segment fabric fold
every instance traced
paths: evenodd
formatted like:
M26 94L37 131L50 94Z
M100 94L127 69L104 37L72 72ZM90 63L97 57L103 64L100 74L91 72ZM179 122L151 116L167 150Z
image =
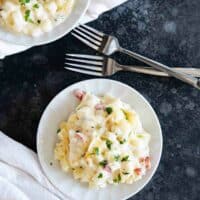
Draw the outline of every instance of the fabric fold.
M1 132L0 133L0 190L1 198L4 199L14 200L15 199L28 199L32 200L39 199L47 200L72 199L69 197L65 196L53 186L45 176L42 170L38 160L37 154L31 150L19 143L13 140ZM17 198L12 198L13 194Z

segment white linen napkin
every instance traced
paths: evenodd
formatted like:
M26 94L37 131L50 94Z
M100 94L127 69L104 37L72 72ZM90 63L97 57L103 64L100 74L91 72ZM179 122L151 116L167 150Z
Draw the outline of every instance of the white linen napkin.
M42 171L38 159L37 154L31 150L19 143L10 138L4 134L0 130L0 199L3 200L41 200L39 199L46 200L71 200L70 197L65 196L52 185L45 176Z
M126 1L127 0L91 0L91 1L88 11L87 9L86 15L82 18L81 23L86 23L95 19L98 18L99 15L106 11L111 9L120 4ZM21 46L8 43L0 40L0 59L3 59L5 56L14 54L25 50L31 47L29 46Z

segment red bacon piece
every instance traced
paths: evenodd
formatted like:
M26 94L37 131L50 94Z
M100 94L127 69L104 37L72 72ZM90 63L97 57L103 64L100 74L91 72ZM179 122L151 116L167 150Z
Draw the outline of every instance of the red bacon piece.
M145 159L145 165L146 169L150 169L151 168L151 164L150 157L148 155Z
M75 137L83 142L84 142L84 139L81 134L77 133L75 133Z
M134 171L137 175L140 175L141 173L141 168L135 168Z
M112 171L112 169L108 166L110 165L106 165L104 168L104 170L108 172L109 173L113 172Z
M82 100L86 93L86 92L79 89L75 89L77 90L74 90L74 96L81 101Z
M105 106L103 104L99 103L100 104L96 104L95 107L96 110L104 110L105 108Z

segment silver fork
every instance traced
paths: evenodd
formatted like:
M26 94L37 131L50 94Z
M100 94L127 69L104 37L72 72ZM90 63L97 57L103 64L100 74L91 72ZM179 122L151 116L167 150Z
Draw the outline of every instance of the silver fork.
M102 76L107 76L115 74L116 72L124 70L125 71L129 71L146 74L161 76L169 76L168 74L160 71L158 71L149 67L133 66L129 66L121 65L114 60L113 59L101 56L97 56L78 54L66 54L66 60L65 64L68 66L64 68L73 71L91 75ZM197 77L200 77L200 69L188 68L174 68L178 71L182 71Z
M117 51L128 55L158 70L166 73L195 87L199 89L200 89L200 81L199 79L184 73L176 70L158 62L141 55L123 48L120 46L117 38L113 36L107 35L97 30L86 25L81 25L73 30L71 34L84 43L90 47L106 55L110 55Z

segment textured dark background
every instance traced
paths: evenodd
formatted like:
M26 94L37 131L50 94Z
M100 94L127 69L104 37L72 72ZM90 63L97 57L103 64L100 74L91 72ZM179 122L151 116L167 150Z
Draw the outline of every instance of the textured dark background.
M143 94L155 109L160 120L163 132L164 144L162 159L158 169L155 175L149 184L140 192L130 199L135 200L196 200L200 199L200 100L200 92L190 86L172 78L158 78L145 75L122 72L110 77L111 79L118 80L130 85ZM90 53L94 54L94 52L68 34L67 36L56 42L44 46L32 48L24 53L8 57L0 62L0 129L11 137L33 149L36 150L36 130L41 114L48 103L58 92L69 85L78 81L87 79L93 77L63 70L64 56L65 52ZM127 48L157 60L170 66L200 67L200 0L129 0L127 3L103 15L91 25L107 33L113 34L119 38L121 44ZM117 55L117 60L122 63L131 64L136 64L137 62L129 58Z

